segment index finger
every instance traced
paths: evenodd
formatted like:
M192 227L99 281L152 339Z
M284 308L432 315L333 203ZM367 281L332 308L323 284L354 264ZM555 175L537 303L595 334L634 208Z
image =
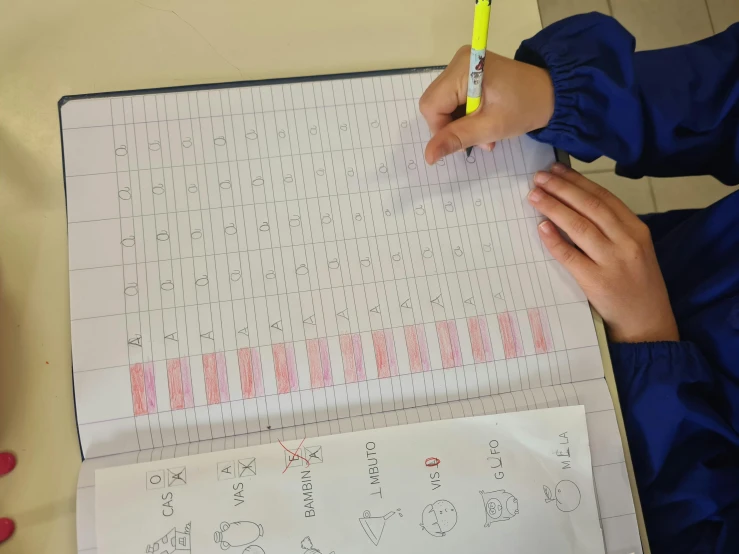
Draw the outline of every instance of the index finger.
M448 124L453 120L452 113L460 106L466 104L467 84L467 70L469 61L470 47L461 47L445 70L431 84L423 94L419 102L419 109L426 120L432 135Z
M622 222L629 223L639 219L619 198L609 191L586 177L575 170L560 163L555 163L551 169L551 173L573 184L588 193L594 196L610 208Z

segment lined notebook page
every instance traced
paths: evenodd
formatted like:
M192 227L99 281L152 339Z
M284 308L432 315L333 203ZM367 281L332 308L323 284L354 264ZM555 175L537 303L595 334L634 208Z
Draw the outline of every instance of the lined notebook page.
M542 248L535 229L539 219L525 200L534 172L553 163L553 150L524 137L500 143L494 152L450 156L431 168L422 159L429 132L417 109L419 96L437 74L421 72L354 79L75 100L61 108L69 225L71 309L75 391L81 443L85 457L94 457L458 400L603 376L594 327L584 294Z

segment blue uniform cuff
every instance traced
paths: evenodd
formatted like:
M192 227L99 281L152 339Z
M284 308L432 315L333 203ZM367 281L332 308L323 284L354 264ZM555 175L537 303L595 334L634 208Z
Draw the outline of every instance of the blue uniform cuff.
M591 13L572 17L549 26L533 37L523 42L516 53L514 59L549 70L554 87L555 97L554 113L547 127L528 133L536 140L565 150L579 159L589 162L603 155L601 149L591 145L598 145L604 139L603 116L609 109L611 100L599 90L615 78L625 84L629 79L630 68L623 67L624 61L631 58L620 54L634 52L635 38L614 19L599 13Z

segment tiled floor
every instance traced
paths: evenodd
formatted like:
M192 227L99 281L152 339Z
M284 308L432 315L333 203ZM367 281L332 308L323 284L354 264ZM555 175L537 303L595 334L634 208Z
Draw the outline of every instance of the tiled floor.
M739 21L739 0L538 0L543 26L574 14L595 11L615 16L636 38L638 50L662 48L699 40L725 29L733 23ZM588 165L573 159L573 166L593 180L615 193L638 213L707 206L735 190L739 190L735 187L726 187L711 177L694 177L667 179L647 178L634 181L614 175L614 161L602 158Z

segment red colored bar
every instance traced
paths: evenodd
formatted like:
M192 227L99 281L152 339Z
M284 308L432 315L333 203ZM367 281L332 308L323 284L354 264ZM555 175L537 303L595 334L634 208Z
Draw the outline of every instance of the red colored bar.
M333 386L333 381L331 365L327 339L323 338L319 339L319 344L321 356L321 365L323 372L323 376L324 386Z
M471 317L467 319L468 325L468 329L471 341L472 352L475 363L483 363L486 361L479 321L477 317Z
M182 381L182 376L180 360L178 359L173 359L171 360L167 360L167 371L169 388L170 406L172 410L179 410L184 408L184 395Z
M522 355L522 349L519 331L517 324L512 313L507 312L502 314L498 314L498 319L501 330L502 339L503 339L505 358L514 358L518 355Z
M138 416L147 414L147 408L145 388L143 364L138 363L130 366L131 387L133 404L134 415Z
M184 400L185 408L194 408L194 400L190 367L188 358L180 358L180 364L182 376L182 381Z
M238 350L237 354L238 358L241 382L242 398L247 399L255 397L255 386L253 374L252 359L251 353L249 348L243 348Z
M504 349L505 358L514 358L516 355L515 343L508 312L502 314L498 314L498 318Z
M528 312L528 317L532 330L536 354L542 354L547 352L547 347L542 326L541 317L538 309L530 309Z
M311 388L321 388L324 386L324 382L322 368L320 347L318 339L311 339L306 341L310 377L311 381Z
M490 362L494 361L493 349L486 316L479 316L479 321L480 333L482 338L486 361Z
M415 328L415 326L406 326L404 329L406 342L409 356L409 360L411 372L422 372L421 359L421 355Z
M284 394L290 392L290 383L288 371L287 354L286 356L285 345L281 343L272 346L275 371L277 382L277 388L278 394Z
M385 332L381 330L372 332L373 343L379 378L386 378L390 377L390 369L386 341L385 336Z
M355 361L355 366L357 374L357 379L360 381L366 381L366 374L364 365L363 354L363 349L361 341L361 338L359 334L352 335L354 353Z
M463 365L461 353L461 349L458 332L455 320L448 320L447 323L449 329L449 333L452 346L452 350L454 357L454 366L459 367Z
M445 369L450 368L454 366L454 358L449 331L446 321L435 322L439 341L442 360L442 367Z
M215 353L201 355L202 359L204 371L206 394L207 403L210 405L220 403L219 387L218 382L218 373Z
M220 399L221 403L230 401L230 396L228 382L227 365L225 355L222 351L216 354L216 365L217 365Z
M357 381L357 373L355 364L355 360L353 342L351 335L340 335L339 339L340 343L340 347L342 354L342 358L344 366L345 382L348 383L353 383Z

